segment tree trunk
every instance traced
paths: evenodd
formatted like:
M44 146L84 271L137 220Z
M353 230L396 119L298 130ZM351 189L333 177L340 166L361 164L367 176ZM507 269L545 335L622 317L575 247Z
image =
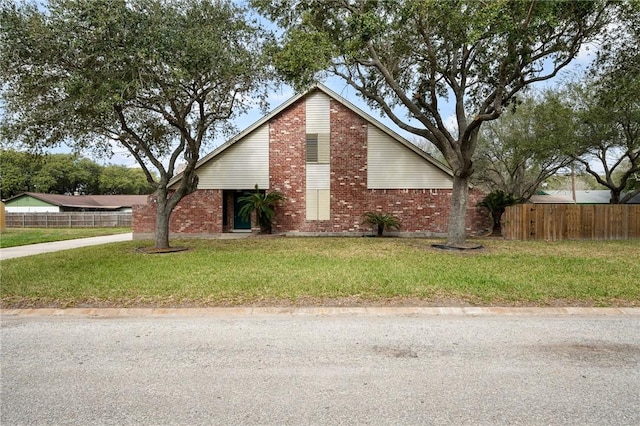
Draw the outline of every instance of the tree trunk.
M620 197L621 191L611 190L610 193L611 193L610 204L619 204L620 202Z
M497 237L501 237L502 233L501 220L504 213L504 210L497 210L499 211L492 212L493 226L491 236Z
M377 227L377 235L378 237L382 237L383 236L384 226L383 224L378 224Z
M157 198L156 222L155 231L155 248L160 249L166 249L170 248L169 243L169 221L172 209L168 209L166 198L163 201L159 195Z
M447 241L447 245L453 246L462 245L466 242L466 213L468 202L468 196L469 186L467 177L459 177L454 175L453 182L453 186L449 219Z

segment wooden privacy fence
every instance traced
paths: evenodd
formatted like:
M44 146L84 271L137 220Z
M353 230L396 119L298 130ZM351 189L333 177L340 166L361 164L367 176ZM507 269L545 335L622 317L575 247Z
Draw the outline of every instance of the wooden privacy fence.
M640 205L611 205L539 204L522 204L508 207L503 218L503 234L506 239L522 240L620 240L640 238Z
M78 212L64 212L62 213L6 213L6 228L87 228L120 227L131 227L132 223L132 212L90 212L86 213Z

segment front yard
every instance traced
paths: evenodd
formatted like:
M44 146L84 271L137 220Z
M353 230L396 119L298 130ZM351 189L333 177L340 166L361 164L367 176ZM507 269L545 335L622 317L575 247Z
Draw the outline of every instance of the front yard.
M384 238L300 238L272 237L237 240L194 240L174 241L173 245L189 247L188 251L166 254L146 254L136 248L151 243L136 241L86 248L2 261L1 293L2 307L139 306L322 305L381 305L450 306L454 305L507 306L640 306L640 241L616 241L520 242L489 239L478 241L486 247L480 251L457 252L440 251L430 246L439 240Z

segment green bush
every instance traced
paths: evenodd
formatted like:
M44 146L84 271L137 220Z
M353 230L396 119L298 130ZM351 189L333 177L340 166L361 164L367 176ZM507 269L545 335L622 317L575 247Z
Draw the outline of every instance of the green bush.
M260 228L260 233L271 233L271 224L275 211L274 209L278 202L285 200L286 198L280 191L272 191L267 194L264 190L260 191L257 183L254 190L256 191L239 198L239 202L243 204L239 212L242 217L246 220L250 220L253 212L256 211L256 223Z
M396 216L389 214L385 214L378 212L367 212L363 215L364 217L363 224L368 224L376 227L377 232L377 236L380 237L383 235L384 230L399 230L401 226L400 220Z
M493 221L492 236L502 236L501 219L507 207L518 203L518 201L512 194L508 194L501 190L496 190L488 194L482 201L478 203L478 206L487 208L489 211Z

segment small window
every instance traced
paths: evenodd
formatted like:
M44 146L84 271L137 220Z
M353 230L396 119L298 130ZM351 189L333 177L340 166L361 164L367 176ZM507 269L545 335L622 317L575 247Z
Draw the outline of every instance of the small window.
M311 163L318 163L318 134L306 134L306 162Z

